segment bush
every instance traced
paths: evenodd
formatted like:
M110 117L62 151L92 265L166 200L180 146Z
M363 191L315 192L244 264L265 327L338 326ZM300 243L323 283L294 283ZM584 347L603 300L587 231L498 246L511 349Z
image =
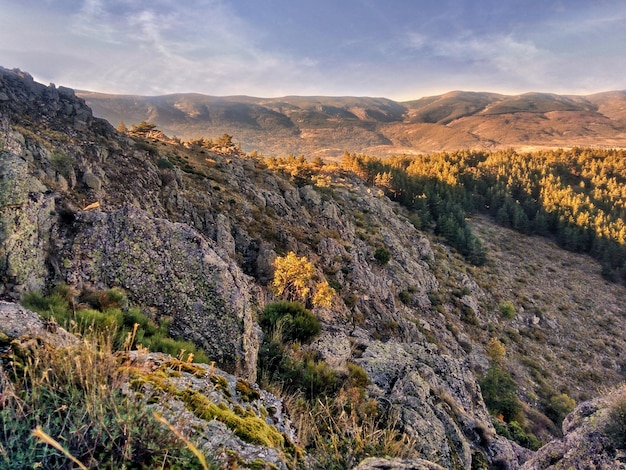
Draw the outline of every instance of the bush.
M268 304L263 311L260 321L260 326L267 332L273 332L279 329L281 333L284 342L296 341L305 342L309 341L319 333L321 329L320 324L316 317L299 302L280 301Z
M390 260L391 259L391 255L390 251L386 248L382 246L379 247L375 249L374 257L378 264L382 266L387 264Z
M512 440L524 447L533 450L538 450L542 445L540 440L533 434L528 432L514 420L508 424L497 419L493 420L494 427L497 433L498 434L510 440Z
M489 368L486 375L480 383L484 400L490 412L495 416L502 415L503 419L507 422L515 421L523 425L525 422L521 403L517 396L517 384L508 372L504 371L501 367L496 365Z
M511 319L515 318L515 307L511 301L506 301L499 304L499 308L502 316L507 319Z
M399 298L402 303L406 305L410 305L412 300L412 295L407 291L401 291L399 294Z
M575 406L575 401L565 393L560 394L552 396L549 403L547 407L547 414L549 418L553 420L556 424L561 425L564 419L568 414L574 410Z
M166 353L176 357L183 352L192 354L195 362L209 363L210 360L204 351L191 342L168 337L168 322L157 323L144 314L138 307L128 307L127 295L119 288L102 291L85 291L78 297L80 302L91 308L73 308L73 294L68 286L57 286L48 297L36 292L26 293L22 299L22 305L36 312L44 319L54 318L60 325L74 333L82 335L96 333L101 333L111 337L115 348L122 348L130 332L134 330L134 324L138 325L131 347L144 346L153 351ZM298 328L306 328L299 324Z
M174 167L173 163L171 162L166 158L159 158L157 162L157 167L160 169L170 169Z
M70 318L71 314L67 300L58 293L53 293L48 296L44 296L37 292L27 292L22 298L22 305L27 308L39 314L42 318L47 320L54 316L58 321Z

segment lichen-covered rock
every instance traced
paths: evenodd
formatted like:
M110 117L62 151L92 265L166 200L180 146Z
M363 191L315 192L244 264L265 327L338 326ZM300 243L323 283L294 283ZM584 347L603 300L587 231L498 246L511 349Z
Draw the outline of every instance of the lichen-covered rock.
M517 446L497 436L491 422L476 380L468 367L458 360L440 353L434 345L425 345L390 342L384 343L376 341L369 345L358 362L367 372L372 382L371 392L381 403L388 404L387 412L397 416L398 426L419 443L419 455L429 461L436 462L446 468L480 468L477 463L504 462L512 470L527 458L526 452Z
M53 345L56 347L65 346L77 343L78 339L59 326L54 321L46 322L42 321L36 313L24 308L18 304L4 301L0 301L0 334L5 342L9 342L17 339L38 339Z
M164 354L132 351L128 356L127 366L132 370L131 390L142 394L148 402L170 422L184 433L190 436L200 449L224 462L231 462L233 467L256 465L260 468L277 468L285 470L298 458L300 452L295 443L294 431L289 420L285 417L282 400L267 392L260 390L257 386L209 365L182 362Z
M581 403L562 423L563 437L550 442L537 451L534 456L522 466L522 470L575 469L615 470L626 469L626 387L621 387L605 396L589 401Z
M62 254L66 282L81 288L95 287L100 288L119 286L127 292L132 301L152 310L156 316L171 318L171 334L191 340L204 349L218 365L254 381L256 374L256 360L259 340L257 328L253 318L256 308L253 284L232 261L221 258L213 248L213 242L188 225L151 217L140 209L126 208L108 213L94 211L78 213L72 227L75 235Z
M44 285L48 275L46 260L49 249L48 239L54 221L51 215L55 208L54 198L45 193L45 186L31 174L25 154L23 138L20 134L8 131L8 124L0 118L0 126L7 130L5 139L0 139L0 271L2 278L0 293L11 295L34 289L41 289Z
M435 463L420 459L403 460L398 459L368 458L361 462L354 470L445 470L445 468Z

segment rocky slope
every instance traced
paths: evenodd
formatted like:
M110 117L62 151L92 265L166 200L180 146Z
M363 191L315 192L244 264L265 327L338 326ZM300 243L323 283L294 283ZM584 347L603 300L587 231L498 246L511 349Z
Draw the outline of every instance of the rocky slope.
M510 351L509 366L520 383L525 405L540 424L544 418L539 396L569 391L574 380L569 373L548 374L548 366L557 372L568 368L568 357L551 353L550 336L567 328L556 305L547 308L538 322L522 298L509 299L515 285L502 290L497 282L513 282L497 263L483 268L468 267L453 252L414 228L404 210L351 174L331 166L321 167L317 176L303 179L285 169L270 169L267 162L232 151L217 153L152 139L135 139L115 131L108 123L93 117L90 108L70 90L37 84L25 73L0 69L0 215L0 270L3 298L17 300L28 290L42 290L60 281L80 289L123 288L131 300L156 318L171 318L171 331L202 346L222 369L252 381L256 378L257 356L262 337L257 321L259 310L274 297L269 287L275 258L291 251L308 258L315 266L317 279L328 281L338 291L332 306L313 309L322 324L322 334L308 347L339 371L351 361L361 364L373 382L367 392L398 419L398 426L415 441L415 456L448 468L519 468L532 454L496 433L477 382L491 364L485 348L491 337L501 337ZM602 310L601 322L611 322L616 332L623 329L624 287L612 286L605 289L613 304L611 313L601 304L572 296L571 306L587 309L591 317ZM609 361L609 345L588 353L596 375L607 371L607 386L624 380L618 357L624 346L617 338ZM594 331L588 341L600 343L604 337L601 328L586 330L583 312L571 308L579 332ZM498 305L503 300L514 300L518 313L512 321L503 320ZM597 390L597 376L579 376L575 382L580 389ZM375 255L381 247L389 253L389 262L381 263ZM575 257L567 269L576 271L576 263L591 263L585 258ZM485 226L486 242L501 245ZM547 304L538 297L532 299L538 309Z
M620 91L584 96L566 96L544 93L530 93L514 96L485 93L455 91L441 95L401 103L382 98L332 97L289 97L266 99L242 96L218 97L190 94L180 94L154 97L109 95L90 92L79 92L98 116L105 118L115 125L122 121L129 125L145 120L154 122L169 135L177 135L186 139L201 137L214 137L227 133L239 139L245 151L257 150L267 155L284 156L290 153L329 158L341 157L345 150L379 156L428 153L461 149L530 149L604 145L622 147L626 136L625 91Z
M122 387L122 393L134 397L139 403L148 403L151 412L159 412L170 422L175 424L184 435L191 435L197 446L209 455L214 456L225 465L235 456L241 466L257 466L286 469L293 456L287 454L294 451L294 431L284 412L282 400L254 386L211 365L186 363L165 354L144 351L128 351L118 356L119 366L131 371ZM60 355L64 352L73 353L73 349L84 342L52 322L42 322L38 315L13 303L0 301L0 392L6 401L11 396L9 375L13 372L15 351L27 350L35 345L40 348L55 348ZM202 410L193 406L189 396L202 398L203 402L213 404L234 418L238 417L242 422L246 419L276 439L270 442L259 439L253 442L235 425L204 416ZM22 462L8 462L3 447L3 457L0 468L20 468Z

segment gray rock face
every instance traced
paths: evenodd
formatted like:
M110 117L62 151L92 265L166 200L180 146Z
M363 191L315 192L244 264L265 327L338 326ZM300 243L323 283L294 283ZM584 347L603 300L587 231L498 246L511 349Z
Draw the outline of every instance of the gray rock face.
M435 463L420 459L408 460L374 458L373 458L368 458L360 463L354 470L445 470L445 468Z
M77 233L62 255L65 277L68 283L81 287L93 287L118 286L126 290L133 301L154 311L155 315L172 318L171 332L194 342L205 349L211 358L222 366L251 380L256 378L256 359L259 340L253 317L256 307L254 300L254 286L235 264L224 261L214 250L213 243L189 226L151 217L140 209L128 208L108 213L96 212L78 213L73 229Z
M54 124L60 124L73 130L83 131L94 122L91 109L85 104L84 100L75 96L73 90L63 87L56 88L53 84L46 86L34 81L32 76L17 69L11 70L0 67L0 91L7 99L0 100L7 107L12 111L39 121L43 113L49 118L55 120Z
M46 187L30 173L28 161L25 157L22 136L8 131L8 123L0 118L0 126L5 132L5 139L0 139L0 271L2 278L0 293L11 295L30 290L42 288L48 275L45 261L49 250L48 242L54 221L50 214L55 212L54 198L44 192Z
M357 362L366 370L372 381L371 393L382 403L388 404L388 414L397 416L397 425L418 442L420 456L429 461L436 462L446 468L480 468L479 463L506 462L507 468L516 469L527 457L526 452L517 446L496 436L476 380L469 368L460 361L440 353L434 345L424 346L416 344L388 342L372 342Z
M0 301L0 333L3 333L10 340L17 339L25 337L31 339L37 338L54 345L58 347L71 345L77 343L78 339L53 322L43 322L36 313L24 308L17 304L10 302Z
M600 398L580 404L562 423L563 437L550 442L537 451L535 455L522 466L522 470L568 469L586 469L611 470L626 469L626 425L624 419L626 412L626 388L622 387L609 394Z

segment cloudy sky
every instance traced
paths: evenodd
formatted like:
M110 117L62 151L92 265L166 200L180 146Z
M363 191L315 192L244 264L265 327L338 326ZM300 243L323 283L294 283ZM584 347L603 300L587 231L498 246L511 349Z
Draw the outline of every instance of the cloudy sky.
M39 81L80 89L116 93L152 95L180 92L195 92L213 95L248 95L266 97L290 95L332 95L377 96L407 100L454 90L489 91L514 94L530 91L581 94L626 88L626 0L139 0L0 0L0 66L19 68L32 74Z

